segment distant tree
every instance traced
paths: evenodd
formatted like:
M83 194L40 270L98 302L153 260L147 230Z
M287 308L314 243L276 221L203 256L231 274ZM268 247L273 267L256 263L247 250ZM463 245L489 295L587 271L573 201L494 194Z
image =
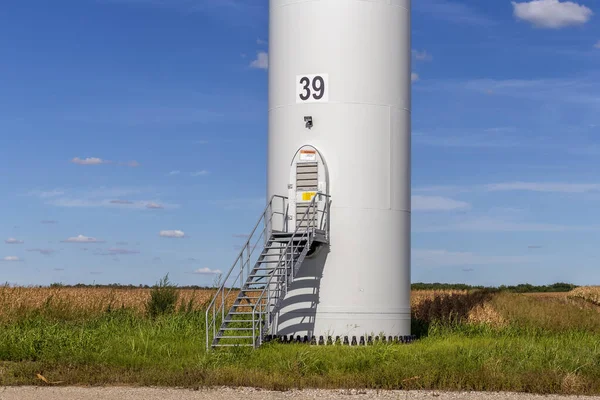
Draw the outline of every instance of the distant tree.
M464 284L427 283L415 283L411 285L412 290L474 290L479 289L496 290L515 293L529 293L552 292L568 292L578 287L577 285L559 282L554 284L537 286L526 283L512 286L502 285L495 287L475 286Z

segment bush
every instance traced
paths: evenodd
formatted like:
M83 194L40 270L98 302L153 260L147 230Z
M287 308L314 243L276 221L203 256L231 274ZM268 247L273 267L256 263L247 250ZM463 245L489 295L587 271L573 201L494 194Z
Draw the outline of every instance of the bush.
M168 274L155 285L153 287L146 305L146 310L148 315L153 318L159 315L169 313L174 313L178 298L178 293L175 285L171 284L168 279Z

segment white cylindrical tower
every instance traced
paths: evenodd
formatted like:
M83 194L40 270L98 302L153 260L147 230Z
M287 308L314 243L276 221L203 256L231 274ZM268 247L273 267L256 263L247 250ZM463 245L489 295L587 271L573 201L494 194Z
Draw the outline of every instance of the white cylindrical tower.
M301 148L306 160L322 163L319 175L319 189L331 196L330 225L330 243L305 260L282 306L274 333L283 335L340 336L384 335L389 336L410 335L411 110L411 0L270 0L269 75L268 198L275 194L287 196L296 183L291 168L297 168Z

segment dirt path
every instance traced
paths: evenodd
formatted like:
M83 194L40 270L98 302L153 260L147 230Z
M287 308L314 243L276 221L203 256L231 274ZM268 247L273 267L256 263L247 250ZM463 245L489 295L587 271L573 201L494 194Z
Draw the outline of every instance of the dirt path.
M542 396L508 393L473 393L414 391L409 392L391 391L382 392L370 391L342 390L312 390L281 392L274 392L250 389L234 389L228 388L204 390L191 390L111 387L103 388L82 388L74 387L60 388L38 387L1 387L0 392L0 400L31 400L35 399L54 400L176 400L272 400L299 399L350 400L375 399L424 400L498 400L502 399L513 400L565 400L574 399L578 397L552 396ZM600 397L586 397L585 400L600 400Z

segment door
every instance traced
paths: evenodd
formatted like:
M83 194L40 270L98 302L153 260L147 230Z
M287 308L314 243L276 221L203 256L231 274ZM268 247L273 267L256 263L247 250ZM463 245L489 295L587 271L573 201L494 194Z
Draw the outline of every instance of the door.
M328 181L328 173L326 165L322 156L318 150L312 146L306 145L299 149L292 160L290 171L290 180L288 185L289 193L289 220L288 231L301 230L308 228L324 229L325 208L327 200L326 196L320 196L312 203L313 199L317 193L329 194Z

